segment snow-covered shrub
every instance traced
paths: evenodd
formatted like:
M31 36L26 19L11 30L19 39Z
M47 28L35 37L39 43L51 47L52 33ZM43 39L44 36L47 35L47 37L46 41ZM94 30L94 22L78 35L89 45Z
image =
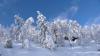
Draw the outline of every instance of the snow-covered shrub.
M27 39L25 39L22 45L23 45L22 48L29 48L30 47L29 44L29 40Z
M55 47L55 45L51 36L49 35L47 35L45 40L43 44L43 47L47 48L51 50L53 50Z
M11 39L7 39L5 43L5 48L12 48L13 47L12 44L12 40Z

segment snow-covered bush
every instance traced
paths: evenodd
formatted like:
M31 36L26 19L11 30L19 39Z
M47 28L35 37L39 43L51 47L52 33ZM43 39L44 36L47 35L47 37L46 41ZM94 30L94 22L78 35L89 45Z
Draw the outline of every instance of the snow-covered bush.
M22 48L29 48L30 47L29 43L30 44L28 39L26 39L23 41Z
M55 45L51 36L49 35L47 35L46 39L43 44L43 47L47 48L51 50L53 50L55 47Z
M11 39L7 39L5 43L5 48L12 48L13 47L12 40Z

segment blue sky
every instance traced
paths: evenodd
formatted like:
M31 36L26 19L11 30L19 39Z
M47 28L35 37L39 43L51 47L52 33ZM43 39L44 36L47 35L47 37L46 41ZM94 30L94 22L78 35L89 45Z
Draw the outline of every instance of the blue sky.
M99 23L100 21L100 0L0 0L0 24L7 25L9 25L14 22L14 15L16 14L22 17L23 18L27 19L27 18L31 16L35 19L36 19L36 11L39 10L47 17L47 20L53 20L53 18L58 17L62 17L76 20L82 25L95 23Z

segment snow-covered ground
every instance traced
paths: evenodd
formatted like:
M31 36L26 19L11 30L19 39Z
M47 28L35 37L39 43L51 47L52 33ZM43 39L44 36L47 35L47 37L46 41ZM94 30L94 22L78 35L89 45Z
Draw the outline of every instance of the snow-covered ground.
M100 51L97 50L100 49L100 46L95 44L94 45L84 46L68 47L59 47L54 50L49 50L45 48L39 47L38 45L34 44L29 48L21 48L20 45L22 44L20 44L14 45L14 48L4 48L0 47L0 56L100 56Z

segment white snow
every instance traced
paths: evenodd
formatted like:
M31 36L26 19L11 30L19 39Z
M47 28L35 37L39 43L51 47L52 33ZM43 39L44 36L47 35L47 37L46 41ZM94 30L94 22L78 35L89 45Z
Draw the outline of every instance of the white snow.
M21 45L22 44L18 43L14 45L14 48L6 48L0 47L0 55L3 56L100 56L100 51L97 51L100 46L100 45L92 45L92 44L88 46L83 46L69 47L59 47L54 50L50 50L45 48L39 47L37 44L31 43L31 46L32 44L31 48L25 48L17 47Z

